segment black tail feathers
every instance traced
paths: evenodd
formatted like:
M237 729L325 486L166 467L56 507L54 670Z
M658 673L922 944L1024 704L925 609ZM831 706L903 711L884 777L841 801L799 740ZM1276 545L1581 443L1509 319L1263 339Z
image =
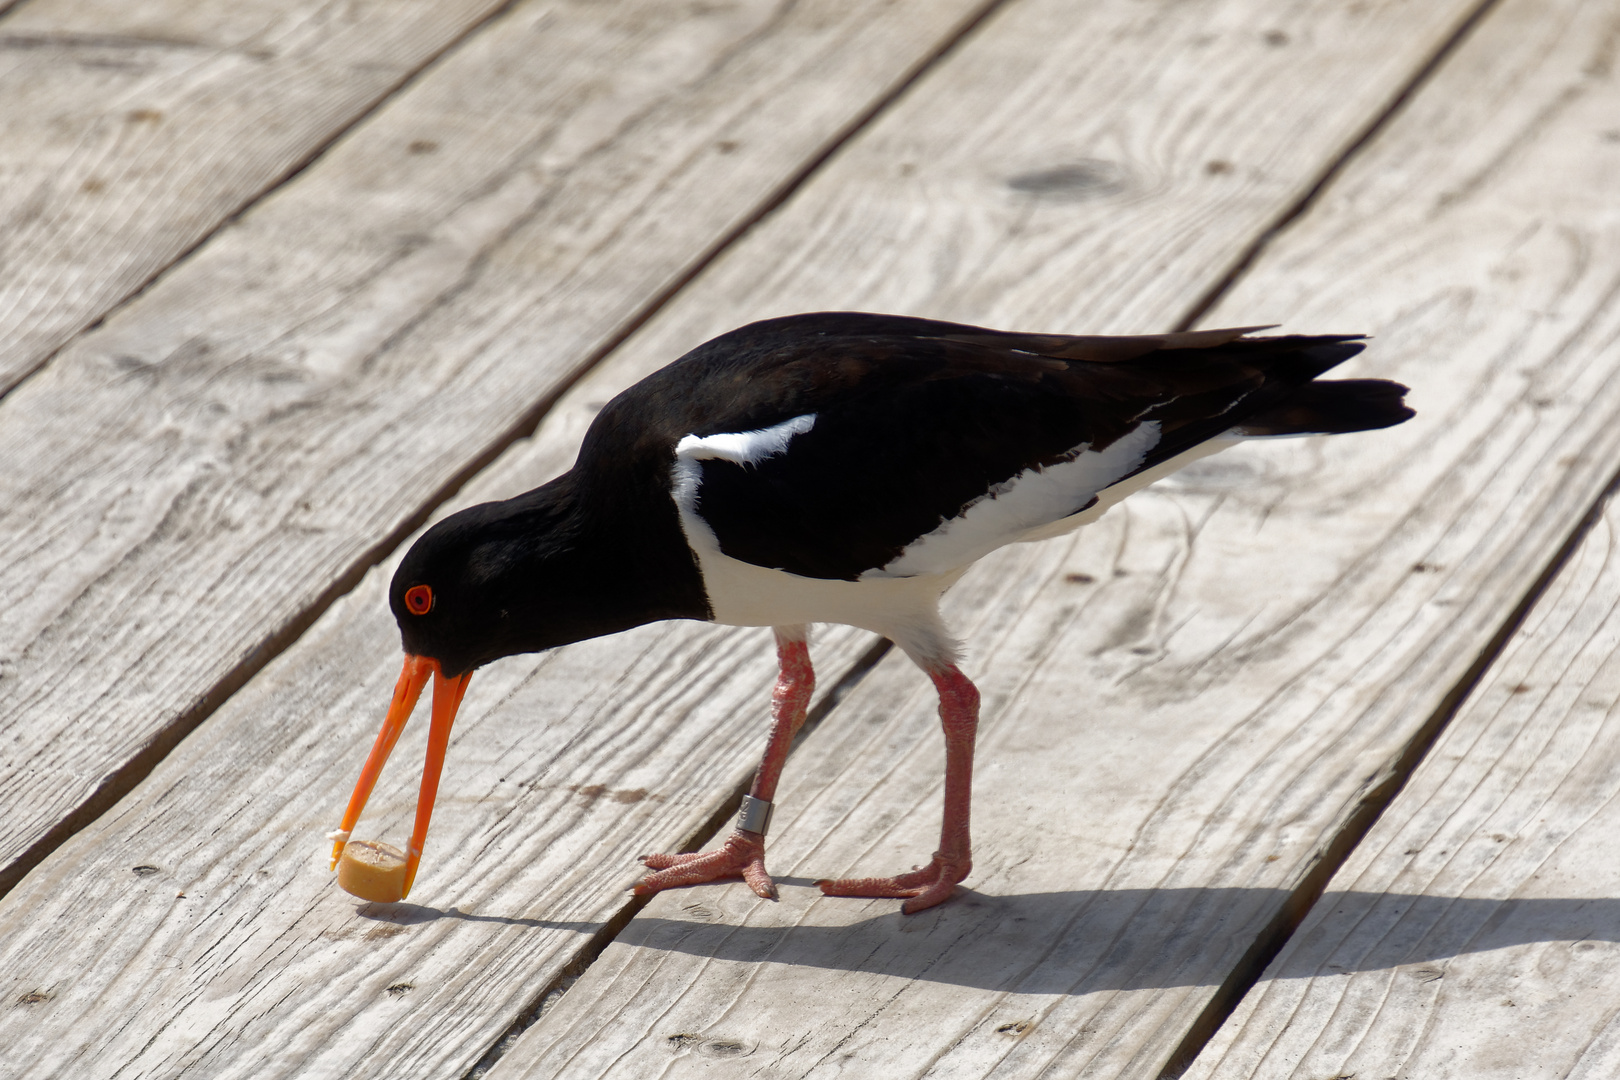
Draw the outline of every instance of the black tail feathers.
M1258 437L1306 434L1334 434L1386 428L1403 422L1416 414L1402 400L1409 388L1390 380L1358 379L1334 381L1329 380L1306 383L1291 392L1283 401L1244 418L1237 430L1241 435Z

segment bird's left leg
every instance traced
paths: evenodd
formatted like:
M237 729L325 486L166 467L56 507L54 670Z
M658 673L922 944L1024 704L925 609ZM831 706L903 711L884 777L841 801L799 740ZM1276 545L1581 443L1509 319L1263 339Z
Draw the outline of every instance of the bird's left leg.
M939 694L939 711L946 744L946 760L943 821L940 847L928 865L905 874L884 878L825 880L818 883L824 894L833 896L907 898L901 910L908 915L939 904L951 896L956 885L971 871L969 824L972 767L980 698L977 687L953 664L928 671Z
M815 684L804 627L778 627L775 631L780 671L773 695L772 725L766 749L749 794L744 800L735 830L720 849L711 852L670 855L643 855L640 860L654 871L634 887L636 895L647 895L668 888L739 876L762 898L777 899L777 889L764 867L764 837L772 808L771 802L794 737L804 721Z

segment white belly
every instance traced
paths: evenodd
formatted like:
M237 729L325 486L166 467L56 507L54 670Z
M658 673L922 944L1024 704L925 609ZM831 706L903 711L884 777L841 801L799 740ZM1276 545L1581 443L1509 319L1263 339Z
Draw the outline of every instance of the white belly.
M682 508L681 519L688 541L698 560L715 623L744 626L788 626L820 622L853 625L890 638L925 669L956 661L958 648L939 618L939 598L965 571L965 566L947 574L852 581L806 577L741 561L724 554L706 522Z

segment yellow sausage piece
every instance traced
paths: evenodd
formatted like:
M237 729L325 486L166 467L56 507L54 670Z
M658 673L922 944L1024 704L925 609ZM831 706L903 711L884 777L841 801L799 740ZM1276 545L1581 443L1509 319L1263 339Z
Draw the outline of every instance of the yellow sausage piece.
M375 841L352 841L347 843L338 866L338 884L345 891L358 898L372 902L391 903L400 901L404 894L406 867L405 853L390 845Z

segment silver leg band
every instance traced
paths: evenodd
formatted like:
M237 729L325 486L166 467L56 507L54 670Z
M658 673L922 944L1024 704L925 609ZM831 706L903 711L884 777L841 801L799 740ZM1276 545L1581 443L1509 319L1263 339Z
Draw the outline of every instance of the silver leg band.
M744 794L735 826L741 830L764 835L767 831L774 808L773 803Z

